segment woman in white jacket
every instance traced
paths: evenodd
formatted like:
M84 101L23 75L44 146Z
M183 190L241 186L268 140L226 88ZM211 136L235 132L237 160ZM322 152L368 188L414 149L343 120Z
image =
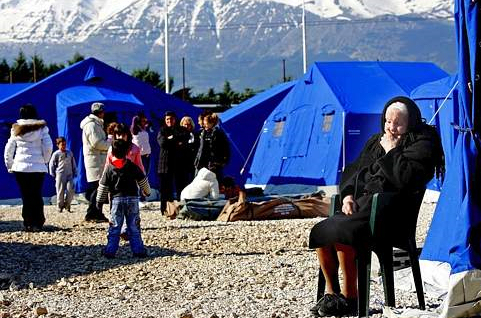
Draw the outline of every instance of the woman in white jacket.
M5 164L8 172L14 173L21 193L23 203L22 212L22 216L24 220L25 231L40 231L45 221L42 193L42 186L52 151L52 143L46 121L38 119L36 110L33 105L27 104L20 108L20 118L12 127L10 137L7 142L4 153Z

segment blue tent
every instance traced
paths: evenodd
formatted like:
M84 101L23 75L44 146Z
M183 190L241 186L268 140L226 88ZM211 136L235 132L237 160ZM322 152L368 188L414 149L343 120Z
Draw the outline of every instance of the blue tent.
M179 117L186 115L196 117L199 113L198 109L135 78L93 58L89 58L64 69L18 93L0 102L0 141L4 146L9 136L10 126L18 117L18 108L26 103L31 103L36 106L40 117L47 121L52 139L58 136L66 136L68 148L72 150L79 166L79 178L77 178L77 192L85 191L86 183L83 161L80 122L90 111L90 105L97 100L106 104L106 116L130 125L132 117L139 111L144 111L154 124L154 130L151 135L152 157L152 167L150 177L151 184L156 187L158 180L154 177L158 154L158 146L155 138L163 115L166 110L174 110ZM15 183L13 176L7 173L5 166L0 165L0 176L4 182L0 184L0 198L11 198L20 196L16 188L10 185ZM49 177L44 188L44 195L50 195L54 193L53 181Z
M445 276L449 276L448 291L442 312L441 317L458 317L477 316L481 314L480 303L481 255L481 162L479 155L481 144L481 78L481 37L479 33L479 14L481 7L480 1L464 0L455 0L455 19L458 48L458 110L459 114L453 128L457 130L457 137L450 164L448 165L446 179L432 221L421 256L427 266L434 263L444 264L448 265L449 269Z
M288 184L334 185L338 183L343 168L357 157L367 138L381 129L380 113L386 101L397 95L409 95L413 89L422 84L448 76L445 72L432 63L386 62L327 62L315 63L297 83L274 111L270 114L265 123L249 173L247 185Z
M420 86L411 92L411 97L419 107L423 117L431 124L436 126L440 134L444 150L446 166L450 164L457 137L457 131L453 130L452 123L457 122L459 116L457 99L458 93L457 88L457 76L450 76L439 80L427 83ZM433 179L428 188L439 191L441 188L441 181Z
M296 82L292 81L277 85L263 92L258 94L247 100L237 106L226 111L220 115L222 126L226 133L229 139L231 148L231 158L229 163L224 170L224 174L234 177L239 185L245 183L245 174L239 173L245 164L249 164L249 156L255 149L262 126L266 118L294 86ZM247 172L248 166L245 169Z
M9 97L23 90L32 85L34 85L31 83L15 83L11 84L0 84L0 101Z

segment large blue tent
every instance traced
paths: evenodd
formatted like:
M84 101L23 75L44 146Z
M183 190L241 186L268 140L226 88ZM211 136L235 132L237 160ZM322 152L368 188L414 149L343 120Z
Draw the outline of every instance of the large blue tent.
M14 83L12 84L0 84L0 101L1 101L23 90L32 85L32 83Z
M458 48L458 115L453 127L458 133L451 161L447 167L447 175L432 221L421 256L424 265L431 266L437 263L441 266L447 265L448 291L444 304L441 317L459 317L478 316L481 312L481 201L481 164L479 156L481 141L480 137L481 129L481 43L479 13L481 8L480 2L471 0L455 0L455 19Z
M249 173L247 184L254 185L280 184L284 183L295 184L333 185L339 183L340 174L345 166L356 158L368 137L380 130L380 114L386 101L397 95L409 96L412 90L422 84L446 77L448 74L432 63L389 62L321 62L313 64L306 74L295 85L279 105L269 116L265 122Z
M424 84L418 87L411 92L411 97L419 107L423 116L428 123L436 126L440 134L444 151L446 165L450 165L457 137L457 131L453 129L452 123L457 122L459 114L458 111L458 104L457 100L458 92L456 88L458 83L457 76L450 76L442 79ZM433 180L428 187L434 190L440 191L442 184L441 180Z
M222 126L226 133L229 139L231 148L231 157L230 161L224 170L224 174L234 177L239 185L245 183L245 174L241 174L241 169L248 169L249 160L249 155L255 151L257 141L262 127L265 120L275 107L277 107L282 100L292 88L297 81L292 81L277 85L256 95L233 108L226 111L220 115Z
M158 181L155 177L155 166L158 155L158 147L155 137L163 115L166 110L171 110L176 112L178 116L188 115L195 118L199 112L195 107L155 88L94 58L90 58L70 66L0 102L0 143L4 145L9 136L10 126L18 117L18 109L27 102L35 105L41 118L47 121L52 139L61 136L66 137L68 146L73 152L79 167L79 176L77 180L77 191L85 191L86 184L85 173L83 163L80 121L89 114L91 104L96 101L103 102L106 106L106 114L117 121L130 125L132 117L139 111L143 111L154 124L151 136L152 156L152 167L149 179L155 187ZM12 175L7 172L4 165L0 165L0 176L3 181L0 185L0 199L20 197ZM54 193L53 182L49 177L44 187L44 195L50 195Z

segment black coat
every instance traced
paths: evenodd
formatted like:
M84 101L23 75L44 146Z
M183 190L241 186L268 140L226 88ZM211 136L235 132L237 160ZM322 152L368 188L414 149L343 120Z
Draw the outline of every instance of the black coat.
M176 126L171 127L163 126L159 132L157 138L158 143L160 147L160 151L157 172L160 173L174 173L177 169L181 169L184 164L182 161L182 150L183 144L188 141L188 135L185 130L180 127Z
M201 130L199 147L195 161L195 168L198 170L204 167L215 172L222 169L229 161L230 157L230 146L225 132L217 126L210 130Z
M379 142L383 134L377 134L369 139L357 160L349 166L348 166L343 174L340 186L341 199L348 195L354 195L355 199L366 194L373 194L379 192L387 192L392 191L397 192L423 190L425 186L432 178L434 174L436 163L435 157L436 148L436 138L435 131L426 127L422 131L404 136L404 140L400 146L394 148L386 154Z

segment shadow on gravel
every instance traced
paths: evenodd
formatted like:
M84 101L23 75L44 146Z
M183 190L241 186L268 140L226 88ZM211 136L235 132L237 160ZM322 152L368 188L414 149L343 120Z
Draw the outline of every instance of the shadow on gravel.
M7 233L23 231L24 230L24 226L22 221L0 221L0 233ZM55 226L50 225L46 225L42 228L44 232L55 232L60 231L67 232L71 232L71 229L60 228Z
M115 259L107 259L100 255L103 245L79 246L44 245L36 245L29 243L12 243L0 242L0 249L1 253L0 262L0 290L10 288L10 287L19 289L28 288L30 283L37 287L43 287L51 284L55 284L63 278L67 279L74 276L85 275L127 265L146 262L154 258L177 255L182 256L186 256L190 254L169 249L161 248L157 246L146 246L149 256L145 258L136 258L132 256L128 245L121 246Z

